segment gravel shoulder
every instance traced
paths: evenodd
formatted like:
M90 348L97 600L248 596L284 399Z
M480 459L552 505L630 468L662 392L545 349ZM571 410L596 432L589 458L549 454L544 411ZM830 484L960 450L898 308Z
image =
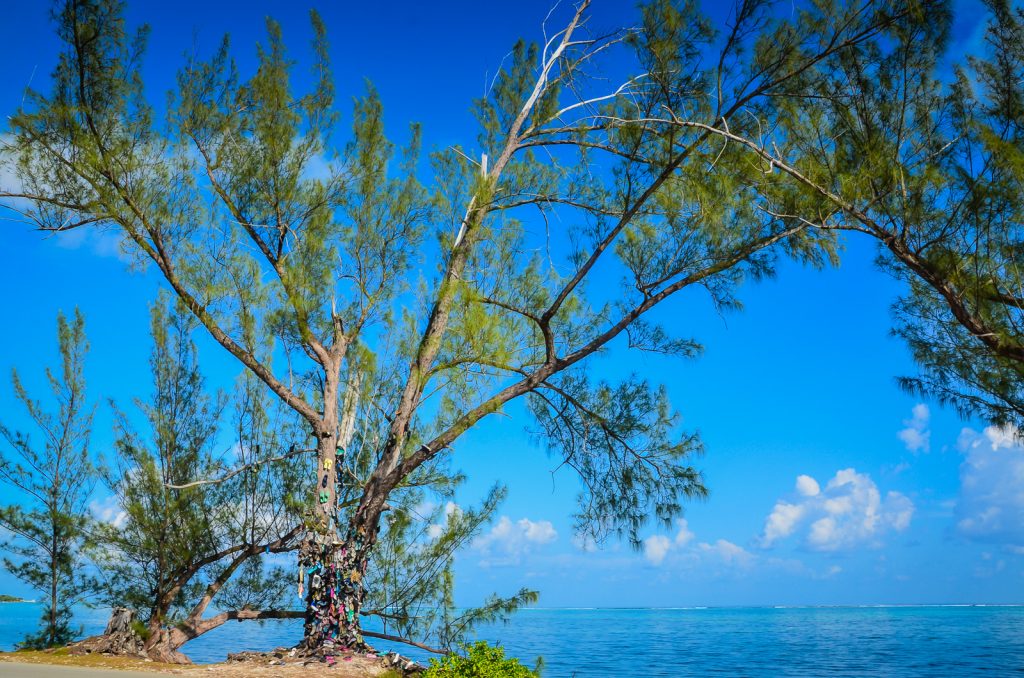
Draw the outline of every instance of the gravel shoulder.
M230 662L207 665L188 665L166 664L138 659L96 655L73 655L59 651L53 652L22 652L0 653L0 678L154 678L153 674L174 674L189 678L338 678L399 678L400 674L385 668L380 660L357 656L349 658L339 657L333 668L321 663L276 665L256 662Z

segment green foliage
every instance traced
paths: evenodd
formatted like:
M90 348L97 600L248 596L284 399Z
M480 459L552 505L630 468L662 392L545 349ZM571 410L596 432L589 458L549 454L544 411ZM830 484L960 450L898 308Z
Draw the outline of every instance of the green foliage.
M424 674L424 678L530 678L540 675L540 660L537 668L532 670L521 664L517 658L506 658L503 649L499 646L490 646L483 640L464 647L465 655L451 654L441 659L431 659L428 670Z
M966 415L980 415L997 424L1010 424L1024 430L1024 279L1018 263L1024 260L1024 202L1019 191L1024 170L1024 87L1019 76L1024 68L1024 11L999 1L989 3L991 12L984 54L970 59L970 71L961 75L940 105L949 109L950 130L934 143L944 141L952 146L917 172L929 181L912 195L913 210L904 221L915 242L926 243L914 249L922 262L916 267L900 259L899 273L909 280L910 293L896 304L896 334L905 340L921 370L920 376L901 379L901 384L910 391L934 396ZM938 103L932 109L933 119L943 113Z
M615 529L638 547L640 529L651 515L666 526L681 511L683 499L704 498L707 493L700 471L681 462L703 450L696 436L677 437L673 433L678 417L670 408L665 389L655 389L635 377L619 385L603 383L592 386L584 376L567 374L544 393L532 394L530 405L541 427L541 438L565 455L566 461L583 479L584 492L579 503L584 508L577 516L580 530L597 539L604 538L608 529ZM605 516L616 516L613 522Z
M135 634L139 636L144 642L148 640L151 634L149 627L141 620L135 620L131 622L131 627Z
M204 486L177 491L167 488L165 483L184 483L209 474L215 467L211 450L225 403L222 395L212 398L204 393L195 347L189 338L191 322L175 313L165 300L154 305L152 315L153 352L150 361L154 388L151 402L136 401L151 426L151 444L132 428L126 414L118 410L116 456L104 471L105 484L114 494L123 519L96 527L94 556L101 568L103 599L111 605L127 605L142 612L144 620L163 624L173 608L198 594L202 584L191 579L171 601L164 600L176 586L179 574L216 550L225 515L223 505L229 499L219 487L208 489Z
M454 556L492 521L506 493L503 487L495 486L479 508L462 508L451 501L451 494L440 495L441 504L426 501L424 492L405 489L393 495L394 506L385 517L383 530L367 575L367 595L363 614L378 617L385 632L405 638L414 638L446 651L463 644L476 626L509 619L516 610L536 602L538 593L525 588L510 597L491 595L478 606L465 609L457 608L454 601Z
M58 313L57 322L61 369L55 373L47 368L46 375L57 409L48 412L41 402L31 398L16 371L11 371L15 397L24 407L43 441L38 443L26 434L0 425L0 433L8 446L0 460L0 481L6 486L5 497L13 498L17 503L0 507L0 526L9 533L0 547L14 557L3 557L4 567L21 581L40 592L44 603L40 630L27 635L20 647L34 649L61 646L74 639L81 631L71 626L72 606L81 601L87 593L82 574L82 549L88 523L87 504L95 476L88 449L94 409L87 404L83 368L88 346L84 331L84 318L77 310L71 322Z
M199 619L215 595L221 609L262 608L281 602L290 581L281 571L262 568L260 550L249 552L252 546L273 542L300 522L296 499L298 473L286 466L272 465L241 474L227 482L174 488L195 480L217 478L227 465L212 451L229 402L222 394L208 395L198 364L198 352L190 337L196 322L164 297L152 309L153 350L150 362L153 379L152 399L135 401L151 427L147 437L132 428L125 413L118 412L116 456L103 471L104 481L115 497L121 515L116 521L96 525L89 550L101 573L93 584L106 604L129 606L139 611L149 634L164 626ZM239 382L233 419L238 461L251 461L282 446L278 436L288 434L288 421L274 417L261 386L247 376ZM276 550L287 550L288 542Z
M949 78L944 61L953 14L946 2L910 2L890 7L892 18L883 36L862 42L835 66L816 65L793 84L808 96L801 100L779 99L766 113L765 127L772 127L771 154L796 171L780 173L762 186L770 211L815 223L822 230L846 229L866 234L879 241L879 265L907 284L907 293L894 305L895 334L905 340L921 372L898 380L905 389L950 404L964 415L980 415L997 424L1024 424L1024 301L1019 266L1024 248L1020 183L1024 166L1024 131L1021 114L1024 92L1019 75L1024 65L1024 13L1004 2L991 2L985 51L956 64Z

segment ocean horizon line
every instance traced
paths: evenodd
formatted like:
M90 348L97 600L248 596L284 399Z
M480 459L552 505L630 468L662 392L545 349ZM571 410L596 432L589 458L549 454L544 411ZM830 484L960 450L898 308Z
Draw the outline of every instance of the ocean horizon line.
M538 606L524 607L519 611L685 611L741 609L861 609L884 608L952 608L975 607L994 607L1007 608L1024 607L1024 603L985 603L885 603L863 604L799 604L795 605L775 604L698 605L688 606Z
M944 608L989 607L1011 608L1024 607L1024 602L1016 603L1000 603L977 602L973 603L876 603L858 604L848 603L826 604L746 604L712 605L648 606L534 606L522 607L519 611L678 611L768 609L860 609L883 608ZM17 601L1 601L9 605L26 604L44 604L40 600L19 600ZM111 608L104 605L91 605L87 603L80 603L84 607L98 610ZM471 609L461 606L456 609Z

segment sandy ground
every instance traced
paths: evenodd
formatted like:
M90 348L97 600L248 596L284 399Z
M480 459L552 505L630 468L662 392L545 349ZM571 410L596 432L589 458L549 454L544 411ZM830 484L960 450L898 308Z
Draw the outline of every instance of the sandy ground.
M7 678L152 678L152 673L140 671L103 668L89 668L48 664L24 663L9 661L4 661L0 666L0 676Z
M14 653L0 653L0 678L154 678L154 673L179 675L185 678L312 678L400 678L400 674L384 668L380 660L353 656L348 662L340 657L334 667L321 663L312 663L308 665L273 665L249 662L231 662L209 665L186 665L164 664L143 660L94 655L74 656L67 654L39 652L18 652Z

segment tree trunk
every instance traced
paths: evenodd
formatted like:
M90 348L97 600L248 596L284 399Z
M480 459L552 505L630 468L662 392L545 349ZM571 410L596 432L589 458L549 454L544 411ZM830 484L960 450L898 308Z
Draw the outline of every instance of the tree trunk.
M343 480L344 449L352 443L361 377L357 369L349 374L340 426L337 416L337 394L338 362L329 366L324 392L324 420L318 443L317 496L318 502L314 520L301 545L298 556L298 584L300 598L304 593L305 607L304 637L298 648L309 654L324 656L337 652L369 650L360 631L360 610L364 594L363 577L366 571L369 546L365 530L356 530L349 524L345 540L340 540L339 509L338 503Z
M47 646L52 647L56 646L57 600L58 600L57 589L57 568L59 568L57 554L57 529L54 525L51 545L52 549L51 554L50 570L51 588L50 595L49 626L48 632L49 636Z
M146 641L146 653L149 658L155 661L174 664L192 664L191 660L178 649L188 640L178 629L162 627Z
M308 534L299 554L300 586L305 585L306 613L302 648L311 654L324 655L347 651L360 652L370 649L363 638L360 627L360 611L364 594L363 579L367 566L366 549L360 534L342 541L329 534Z
M127 608L119 607L113 609L110 619L103 634L85 639L75 644L71 648L72 654L86 654L95 653L136 656L147 656L144 640L136 632L133 624L136 612Z
M72 654L108 654L122 656L144 657L160 662L178 664L190 664L191 660L177 649L188 639L177 629L165 628L159 625L149 625L150 636L145 640L137 633L134 625L135 611L125 608L119 607L113 609L111 617L103 634L85 639L73 645L71 649Z

